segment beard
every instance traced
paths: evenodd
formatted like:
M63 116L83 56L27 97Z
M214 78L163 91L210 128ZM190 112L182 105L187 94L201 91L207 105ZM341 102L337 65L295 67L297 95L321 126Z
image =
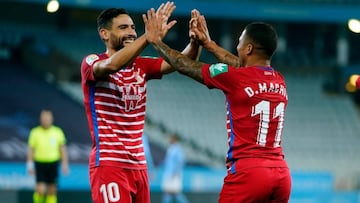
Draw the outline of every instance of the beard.
M114 50L118 51L119 50L123 48L124 48L123 40L119 39L114 39L110 40L110 43Z
M117 37L113 35L110 38L110 43L114 50L118 51L119 50L123 48L134 41L136 38L136 36L132 35L128 35L124 37Z

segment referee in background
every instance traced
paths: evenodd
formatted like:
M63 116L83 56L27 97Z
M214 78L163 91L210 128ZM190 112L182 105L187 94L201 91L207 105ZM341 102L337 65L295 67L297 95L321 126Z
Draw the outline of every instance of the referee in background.
M65 175L69 172L67 151L66 146L66 139L62 129L60 127L53 125L53 113L49 110L42 110L40 114L40 125L31 129L28 141L27 170L30 175L35 175L36 181L36 185L33 197L33 203L57 203L57 192L58 170L59 164L61 160L62 171Z

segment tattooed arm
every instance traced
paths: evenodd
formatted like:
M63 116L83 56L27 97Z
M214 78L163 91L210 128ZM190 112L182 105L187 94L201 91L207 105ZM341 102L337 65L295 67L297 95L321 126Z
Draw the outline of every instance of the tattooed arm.
M203 44L203 46L204 48L211 53L221 62L227 64L234 67L238 67L242 66L240 64L239 57L234 55L228 51L217 45L216 42L212 41L210 41Z
M150 9L147 13L142 15L145 26L145 33L147 41L154 46L155 49L164 60L168 62L173 68L181 73L190 77L203 84L202 70L201 69L204 63L197 61L193 60L187 56L171 48L165 44L162 40L162 33L166 33L172 27L167 25L164 23L168 21L167 17L162 16L155 13L154 9Z
M194 23L198 17L198 15L199 13L194 10L192 10L191 13L191 18L189 22L189 33L190 41L183 51L181 53L187 56L192 59L197 60L199 59L202 48L199 43L193 36L192 31L194 28ZM166 74L174 71L177 70L164 60L161 66L161 72L164 74Z
M177 51L176 50L172 49L163 42L159 41L155 43L151 43L159 54L162 57L174 68L179 72L192 78L197 81L201 83L205 83L203 82L202 71L202 67L205 63L193 60Z
M200 15L199 11L196 10L197 14L196 22L194 22L194 26L193 33L195 37L205 49L211 53L216 57L218 61L228 64L234 67L238 67L240 66L239 57L235 55L230 52L219 46L213 41L211 39L208 30L206 21L204 16Z

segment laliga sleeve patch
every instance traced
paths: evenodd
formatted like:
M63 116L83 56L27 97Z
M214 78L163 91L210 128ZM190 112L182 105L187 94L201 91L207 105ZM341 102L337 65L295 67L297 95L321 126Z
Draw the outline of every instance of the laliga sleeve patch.
M211 78L212 77L214 77L222 73L228 72L228 65L223 63L219 63L215 64L212 64L209 68Z
M95 54L90 54L92 55L88 55L86 58L86 63L91 66L91 64L92 66L94 62L99 59L99 58L100 57Z

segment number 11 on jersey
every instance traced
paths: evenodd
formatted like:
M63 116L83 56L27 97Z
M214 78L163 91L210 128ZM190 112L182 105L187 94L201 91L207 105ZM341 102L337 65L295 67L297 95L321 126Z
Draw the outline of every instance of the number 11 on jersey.
M259 121L259 125L257 137L257 144L261 145L262 146L266 146L269 126L270 120L271 119L278 119L275 137L274 140L273 147L280 147L281 137L283 127L284 117L285 104L281 101L273 110L272 117L270 117L270 102L268 101L263 100L252 107L252 111L251 116L253 117L259 115L260 117Z

